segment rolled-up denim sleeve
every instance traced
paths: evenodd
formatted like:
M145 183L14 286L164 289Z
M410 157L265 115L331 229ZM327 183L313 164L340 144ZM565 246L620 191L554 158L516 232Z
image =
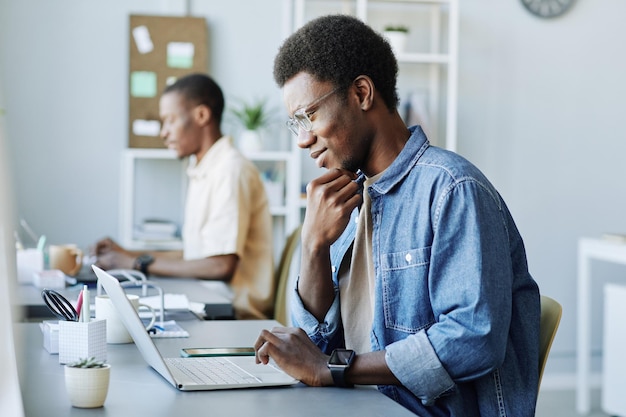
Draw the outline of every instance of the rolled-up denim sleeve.
M294 326L302 328L313 342L323 351L327 353L339 345L338 340L343 337L340 313L340 308L338 291L336 288L334 300L323 321L321 322L306 309L297 290L298 286L293 289L294 295L291 299L291 318Z
M438 398L454 389L455 384L439 360L425 332L423 330L405 339L391 344L386 347L385 359L388 367L400 382L426 405L431 405Z

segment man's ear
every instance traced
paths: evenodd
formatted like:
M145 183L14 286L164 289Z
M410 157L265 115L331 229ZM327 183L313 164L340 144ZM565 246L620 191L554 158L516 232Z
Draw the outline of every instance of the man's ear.
M368 110L372 107L374 98L375 88L374 84L370 77L363 75L359 75L353 82L360 102L361 108L364 111Z
M197 124L202 126L206 125L210 123L212 118L212 112L210 108L204 104L200 104L195 107L192 112L194 120Z

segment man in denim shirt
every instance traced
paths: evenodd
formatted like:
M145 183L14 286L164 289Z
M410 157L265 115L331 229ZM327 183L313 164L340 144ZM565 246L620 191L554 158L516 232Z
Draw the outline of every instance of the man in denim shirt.
M421 127L407 128L396 110L398 100L396 90L397 64L389 45L375 32L358 20L347 16L327 16L311 21L284 42L275 61L274 75L283 93L290 119L287 124L297 137L298 145L328 171L308 185L306 214L302 230L302 265L292 308L293 321L299 328L278 328L262 332L256 343L258 362L267 363L270 357L287 372L311 386L370 384L421 416L533 416L538 391L539 297L538 286L529 274L522 239L502 198L480 171L462 157L430 145Z

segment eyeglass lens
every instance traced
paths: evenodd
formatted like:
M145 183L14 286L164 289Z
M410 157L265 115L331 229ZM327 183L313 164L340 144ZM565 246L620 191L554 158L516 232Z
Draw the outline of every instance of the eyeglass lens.
M306 110L308 108L320 103L327 98L339 90L338 87L316 99L306 107L296 111L293 116L294 117L288 119L286 123L287 126L295 136L299 136L300 130L301 129L307 132L311 131L312 127L312 123Z

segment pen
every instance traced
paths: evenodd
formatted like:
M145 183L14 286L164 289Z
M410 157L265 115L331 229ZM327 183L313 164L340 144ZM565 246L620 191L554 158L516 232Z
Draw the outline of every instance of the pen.
M82 307L83 301L83 290L81 290L78 297L77 301L76 310L77 311L79 315L79 320L77 321L82 321L83 319Z
M36 234L30 226L26 221L25 219L21 218L20 221L20 223L22 226L33 240L34 242L38 242L38 238L39 239Z
M41 235L39 239L38 238L37 250L41 252L43 252L46 240L46 236L45 235Z
M89 322L90 320L90 297L89 290L87 286L88 285L84 285L82 293L83 294L82 301L82 313L81 317L83 322Z
M16 248L18 250L23 250L24 248L24 246L19 235L17 231L14 231L14 235Z

